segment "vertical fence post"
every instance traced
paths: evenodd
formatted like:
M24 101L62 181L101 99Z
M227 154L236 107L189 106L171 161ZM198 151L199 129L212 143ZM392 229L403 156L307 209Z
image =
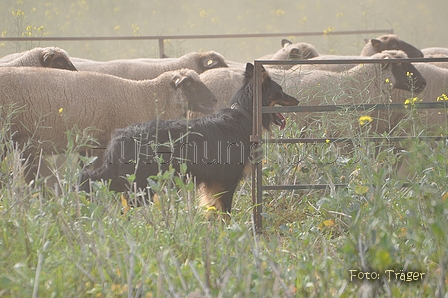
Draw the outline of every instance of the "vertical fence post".
M253 212L253 216L255 224L255 228L257 232L261 232L262 226L262 219L261 215L262 211L262 151L261 143L262 131L262 64L256 60L254 63L254 74L253 78L254 82L253 99L253 131L251 136L252 148L252 153L254 158L252 166L252 188Z
M164 39L158 39L159 53L159 58L163 58L164 54Z

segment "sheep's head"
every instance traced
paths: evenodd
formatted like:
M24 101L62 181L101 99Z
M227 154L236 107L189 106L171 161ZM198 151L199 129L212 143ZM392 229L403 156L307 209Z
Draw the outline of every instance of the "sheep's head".
M42 64L44 67L53 68L63 69L75 71L77 70L70 60L70 59L66 51L63 50L55 47L51 47L49 48L44 48L42 53L41 60Z
M418 58L423 57L423 53L418 49L410 44L400 39L397 35L391 34L386 34L373 39L368 40L366 46L370 48L373 52L369 54L371 55L375 53L380 53L386 50L400 50L406 53L409 58Z
M286 39L282 39L282 49L272 56L272 60L280 60L284 59L293 60L301 60L313 58L319 56L318 52L313 45L304 42L294 43Z
M225 58L220 54L216 52L212 51L206 51L208 52L198 53L198 66L200 70L200 73L210 69L222 67L228 67L228 66L225 61Z
M392 77L391 83L393 86L393 88L404 90L412 91L417 94L424 90L426 86L426 80L411 63L382 63L382 67L391 71ZM389 50L372 56L373 59L392 59L409 58L403 51L397 51Z
M180 90L182 95L182 105L188 110L193 111L200 112L204 114L209 114L213 112L217 104L217 98L210 90L201 80L198 74L193 70L188 69L185 69L174 72L171 85L175 89Z

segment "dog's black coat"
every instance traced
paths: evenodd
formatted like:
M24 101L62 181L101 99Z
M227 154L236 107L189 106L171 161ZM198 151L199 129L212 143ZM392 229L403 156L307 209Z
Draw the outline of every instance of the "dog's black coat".
M110 189L117 191L125 191L130 188L125 178L126 174L135 174L135 182L138 188L143 189L148 186L147 178L152 175L156 175L160 170L168 170L170 163L179 174L181 163L186 163L188 173L196 179L197 184L202 186L204 192L202 204L209 206L215 206L219 211L230 212L234 192L239 182L243 177L245 167L251 160L251 150L250 136L252 132L252 102L253 76L254 66L248 62L246 67L244 85L232 98L232 108L221 109L218 113L192 120L183 120L153 121L131 125L123 129L117 129L106 151L104 164L94 171L84 170L80 177L81 189L88 190L89 186L87 179L96 180L111 180ZM297 105L299 100L284 93L280 85L270 79L265 70L263 70L262 81L262 98L263 106L284 105ZM278 114L263 114L262 124L264 128L269 130L272 123L281 125L284 118Z

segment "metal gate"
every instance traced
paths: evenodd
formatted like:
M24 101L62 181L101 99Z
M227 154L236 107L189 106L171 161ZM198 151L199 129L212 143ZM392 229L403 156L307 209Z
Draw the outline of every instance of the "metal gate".
M253 132L250 139L254 153L255 161L252 165L252 189L253 215L255 227L257 232L262 232L262 212L263 208L262 195L264 190L293 190L316 189L326 189L331 186L328 184L303 184L281 185L262 185L262 164L261 160L262 154L261 145L264 143L268 144L277 143L312 143L339 142L350 142L349 138L309 138L271 139L263 140L262 135L262 113L315 112L326 112L351 109L360 111L365 110L384 110L405 109L405 104L371 104L349 105L300 106L286 107L262 107L262 83L261 79L262 65L321 64L335 64L384 63L384 59L356 59L344 60L310 60L292 61L254 60L254 84L253 117ZM425 136L423 137L374 137L366 138L370 141L377 142L384 140L393 141L398 141L412 139L418 139L428 141L448 139L448 136ZM447 62L448 58L409 58L405 59L389 59L387 63L422 62ZM415 108L420 109L448 108L448 102L427 102L415 103ZM349 184L336 184L332 187L345 187Z

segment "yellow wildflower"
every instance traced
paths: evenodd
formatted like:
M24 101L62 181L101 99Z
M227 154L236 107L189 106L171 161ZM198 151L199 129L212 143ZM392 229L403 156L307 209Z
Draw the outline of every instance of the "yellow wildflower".
M327 144L331 142L330 141L329 139L325 139L327 140L325 141Z
M448 96L445 94L441 94L441 95L437 97L437 101L448 101Z
M359 121L359 123L361 126L365 124L367 124L373 121L372 117L368 116L361 116L358 121Z
M283 10L279 9L275 11L275 14L278 16L284 15L285 13Z
M391 82L390 81L389 78L386 78L385 81L387 83Z
M208 211L215 211L216 213L217 209L215 206L209 206L205 209Z
M413 105L417 102L421 102L422 100L417 97L413 97L415 98L410 98L405 100L404 104L406 108L408 108L406 107L410 104Z

